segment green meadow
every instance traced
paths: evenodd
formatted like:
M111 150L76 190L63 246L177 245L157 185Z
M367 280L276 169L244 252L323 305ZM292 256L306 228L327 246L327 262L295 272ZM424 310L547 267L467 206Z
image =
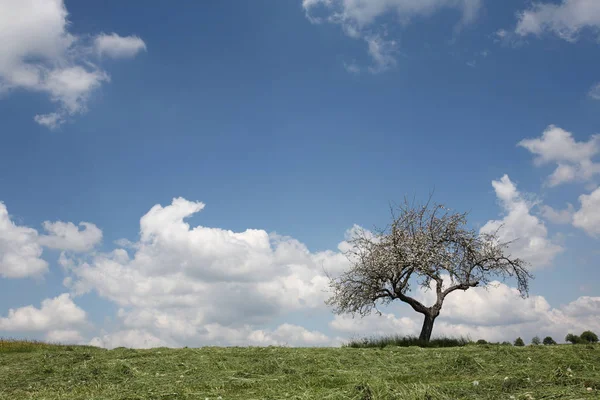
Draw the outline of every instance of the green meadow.
M197 399L225 400L278 399L354 399L358 400L401 399L600 399L600 346L591 344L517 347L491 344L444 348L397 347L341 348L235 347L220 348L212 347L199 348L135 350L122 348L110 350L84 346L64 346L14 341L0 341L0 399L13 400L27 399L44 400L72 399L99 400L151 399L156 400Z

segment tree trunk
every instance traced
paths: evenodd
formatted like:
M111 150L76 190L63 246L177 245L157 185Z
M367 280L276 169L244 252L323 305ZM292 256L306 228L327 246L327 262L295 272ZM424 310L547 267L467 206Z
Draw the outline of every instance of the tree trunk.
M432 332L435 319L436 318L428 313L424 313L424 320L421 332L419 338L421 340L427 342L429 342L431 337Z

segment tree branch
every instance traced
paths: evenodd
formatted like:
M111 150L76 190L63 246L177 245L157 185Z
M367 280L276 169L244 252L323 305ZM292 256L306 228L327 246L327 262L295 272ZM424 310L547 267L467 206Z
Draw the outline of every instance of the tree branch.
M472 287L475 287L479 285L479 281L475 281L473 282L469 282L457 284L453 286L449 287L449 288L442 292L442 300L449 294L457 290L465 290L465 291Z
M402 293L396 293L397 298L404 302L409 304L415 311L423 314L427 314L429 313L429 309L421 303L415 299Z

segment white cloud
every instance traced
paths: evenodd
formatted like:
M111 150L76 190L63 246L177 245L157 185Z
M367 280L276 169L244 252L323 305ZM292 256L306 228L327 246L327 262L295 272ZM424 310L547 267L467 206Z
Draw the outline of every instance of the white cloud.
M270 336L275 345L313 346L325 346L330 345L331 341L329 337L318 331L310 331L303 327L290 324L281 324L274 332L265 334L266 338Z
M550 206L544 205L541 208L541 212L543 217L553 223L558 224L570 224L573 219L574 209L573 205L569 203L566 209L560 210L556 210Z
M518 35L525 36L530 34L539 35L545 32L551 32L564 39L569 41L573 41L577 40L577 36L584 28L592 29L597 31L600 27L600 3L596 0L562 0L559 4L553 3L535 3L528 9L518 14L518 22L515 31Z
M48 332L45 337L45 340L51 343L68 344L83 344L84 339L79 331L70 329L72 330L53 330Z
M17 66L21 64L19 69L14 69L15 80L22 84L35 81L36 73L35 66L30 64L22 64L25 58L31 55L36 55L42 58L54 60L64 57L66 51L72 45L76 38L68 33L65 28L68 13L62 0L24 0L20 1L6 0L0 0L0 35L3 45L0 54L0 64L5 72L7 66Z
M560 309L551 309L544 313L536 315L537 319L527 322L517 324L492 326L451 323L441 320L437 327L439 334L450 336L466 336L476 339L482 338L489 341L508 341L512 342L516 337L521 337L527 341L536 336L551 336L558 342L563 342L565 335L570 332L578 334L583 331L589 329L597 330L600 326L597 322L597 319L600 315L596 309L593 319L587 316L585 318L575 317L564 312Z
M358 317L353 317L347 314L341 315L336 315L329 325L333 329L339 332L342 332L351 336L383 336L390 335L411 336L418 335L421 329L420 314L411 315L410 317L398 317L393 313L388 313L382 312L382 315L375 314L371 314L362 318Z
M458 294L456 298L452 299L457 308L444 310L445 314L440 317L439 333L452 336L469 336L475 339L481 338L492 341L513 340L519 336L527 340L536 335L552 336L555 340L562 342L566 334L570 332L579 333L588 329L596 331L600 328L600 298L593 298L594 302L587 301L586 298L580 298L563 307L552 308L542 296L536 296L525 299L519 298L518 291L500 284L497 289L491 289L486 292L482 289L477 289ZM480 307L472 311L468 309L471 297L475 301L480 301ZM586 314L580 313L580 307L582 303L589 307ZM495 318L490 319L485 313L491 313ZM505 310L504 314L500 314L497 310Z
M537 157L533 160L538 165L544 165L550 163L557 163L557 168L549 178L548 182L550 186L556 186L567 182L578 181L590 181L595 175L600 174L600 163L595 163L592 159L600 153L600 135L592 135L590 139L586 142L576 142L571 133L551 124L543 133L541 137L533 139L526 139L519 142L518 146L524 147Z
M43 300L41 304L41 308L36 308L32 305L23 307L16 309L10 309L6 318L0 318L0 331L23 331L34 332L47 331L68 330L73 327L81 326L86 323L86 313L75 304L68 293L64 293L52 299ZM56 337L60 334L54 331L53 335Z
M75 252L86 252L91 250L102 240L102 231L94 224L82 222L77 226L70 222L52 222L46 221L42 224L48 235L40 235L36 229L17 225L12 221L4 204L0 201L0 276L11 278L39 277L48 271L48 263L41 258L44 247ZM79 231L79 227L84 228Z
M396 48L396 41L385 38L388 31L377 28L377 23L380 18L386 15L391 15L402 25L408 24L413 18L429 16L443 9L458 9L462 14L461 24L472 22L475 18L481 6L481 0L337 0L303 0L302 4L306 17L313 23L317 24L327 22L340 25L346 35L356 39L361 39L366 42L373 64L368 70L373 73L378 73L394 67L397 63L395 56Z
M86 222L82 222L77 226L71 222L63 222L59 221L55 222L45 221L42 226L50 234L40 236L39 243L46 247L56 249L77 252L86 252L92 250L102 239L102 231L94 224ZM79 226L84 229L79 230Z
M93 338L89 343L90 345L105 348L112 349L118 347L122 347L143 349L169 346L169 344L160 340L160 339L146 332L138 330L125 330L102 336Z
M539 315L548 312L551 308L543 296L531 296L523 299L517 289L495 280L486 287L473 288L466 291L458 291L448 296L444 303L442 315L445 322L451 324L474 325L481 327L511 325L535 322L539 319ZM429 305L435 303L435 294L432 290L425 292L421 289L418 298Z
M52 130L57 128L65 122L65 116L56 112L45 114L39 114L34 117L35 122Z
M320 7L325 9L329 20L356 26L361 29L375 22L377 18L389 13L395 14L401 22L406 22L413 17L430 15L444 8L458 9L462 12L464 21L470 21L474 19L481 5L481 0L372 0L368 1L360 0L303 0L303 7L308 17L312 16L312 12Z
M588 94L589 97L595 100L600 100L600 83L596 83L598 84L593 85Z
M136 36L122 37L115 33L109 35L105 34L101 34L95 37L94 42L94 46L97 53L101 56L106 56L114 58L123 58L132 57L141 51L146 49L146 45L143 40Z
M210 324L205 327L205 331L202 335L202 342L217 345L226 345L277 346L285 345L299 347L305 347L326 346L331 345L332 341L325 335L317 331L310 331L303 327L290 324L283 324L279 326L274 330L259 329L255 329L247 325L240 328L233 328L221 326L217 324Z
M54 112L36 115L34 121L53 130L65 122L72 116L86 111L88 99L92 92L110 79L107 73L94 63L91 54L105 54L113 57L132 56L145 45L138 37L121 37L115 34L109 35L100 35L90 45L86 35L76 36L68 31L69 24L67 11L63 0L0 0L0 43L4 43L0 48L0 90L7 91L19 89L47 94L52 102L57 103L58 109Z
M498 235L502 242L514 241L508 247L513 256L518 257L530 263L532 268L538 268L550 265L555 256L563 250L561 246L552 242L548 237L547 229L543 222L531 213L532 204L524 199L508 176L504 175L499 181L493 181L492 184L499 200L506 213L505 217L501 220L490 220L479 231L486 233L494 232L499 229Z
M48 271L48 263L41 258L43 250L38 241L38 232L34 229L17 225L12 221L4 204L0 201L0 276L8 278L38 277Z
M77 294L92 290L121 306L119 317L125 329L147 332L167 342L184 344L206 337L208 326L234 330L264 324L293 310L324 308L328 285L323 269L335 275L348 265L347 259L339 252L329 251L312 253L301 243L293 239L255 229L238 232L200 226L190 227L185 219L202 210L205 204L177 198L168 206L155 205L140 221L140 240L132 245L131 255L124 249L118 248L110 253L97 253L88 262L78 263L63 256L61 263L67 265L74 275L70 285Z
M600 188L598 188L588 195L582 195L578 198L581 204L581 208L573 215L573 225L586 231L590 235L595 236L600 235Z
M302 6L305 12L305 16L313 23L318 24L323 22L323 18L316 16L312 15L315 9L322 7L327 8L332 6L334 0L302 0Z
M396 51L396 42L392 40L384 40L378 35L366 37L364 38L368 45L368 52L374 62L373 66L369 67L369 71L372 73L380 73L396 66L397 61L394 55Z
M285 346L305 347L328 346L339 344L339 340L332 339L317 331L310 331L300 326L289 324L282 324L274 330L262 329L254 329L248 325L233 328L214 323L204 325L201 330L197 331L194 337L186 341L174 341L168 338L163 340L160 336L166 333L160 331L158 336L144 329L132 329L124 330L94 338L90 341L91 345L112 349L119 346L134 348L150 348L168 346L177 347L185 344L196 345L237 346Z
M86 103L89 95L92 91L100 86L102 82L111 80L105 72L97 69L89 70L81 66L72 66L63 68L50 70L44 77L43 89L49 92L52 101L61 104L65 112L72 115L86 110Z

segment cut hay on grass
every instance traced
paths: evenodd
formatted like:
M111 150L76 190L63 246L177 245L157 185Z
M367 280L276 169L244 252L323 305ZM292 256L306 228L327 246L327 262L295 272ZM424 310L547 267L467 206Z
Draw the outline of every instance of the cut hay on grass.
M394 347L376 348L293 348L277 347L174 349L133 350L121 348L110 351L91 347L56 346L35 342L7 341L0 344L0 400L38 399L51 400L65 399L142 400L207 399L237 400L266 399L351 399L360 400L395 399L600 399L600 345L525 346L521 347L487 345L446 348Z

